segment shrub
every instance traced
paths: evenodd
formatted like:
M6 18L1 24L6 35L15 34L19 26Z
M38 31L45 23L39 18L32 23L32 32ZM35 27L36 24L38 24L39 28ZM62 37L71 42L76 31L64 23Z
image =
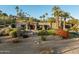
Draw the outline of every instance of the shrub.
M79 34L75 32L69 32L69 38L78 38L79 36Z
M21 37L26 38L30 37L29 36L25 34Z
M17 29L14 29L8 34L13 37L17 37Z
M45 36L41 36L41 40L44 41L46 41L46 37Z
M69 36L69 32L66 31L62 29L57 29L56 32L56 34L64 38L68 38Z
M12 29L10 28L4 28L0 30L0 36L5 36L9 35L10 31L12 31Z
M12 29L13 28L16 28L16 25L15 24L11 24Z
M43 31L39 31L38 34L39 35L48 35L48 32L45 30L41 30Z
M55 35L55 30L47 30L49 36L50 35Z
M0 36L3 36L4 34L4 30L6 29L1 29L0 32Z
M75 27L71 27L70 30L72 30L76 32L78 32L79 30L79 28Z
M9 35L10 31L12 31L12 29L10 28L6 28L4 32L4 35Z
M38 32L38 35L55 35L55 31L51 30L42 30Z

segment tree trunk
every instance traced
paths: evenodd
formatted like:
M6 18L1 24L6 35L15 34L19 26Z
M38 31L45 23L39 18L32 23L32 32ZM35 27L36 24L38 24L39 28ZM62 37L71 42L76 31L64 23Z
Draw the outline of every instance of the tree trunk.
M64 18L63 27L64 31L65 30L66 18Z
M59 28L59 17L56 18L57 27Z

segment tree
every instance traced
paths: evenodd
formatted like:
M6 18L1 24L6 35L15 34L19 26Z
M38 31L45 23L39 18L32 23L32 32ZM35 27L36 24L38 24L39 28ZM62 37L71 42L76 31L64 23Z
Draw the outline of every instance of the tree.
M42 20L42 16L38 17L41 19L39 20Z
M48 15L48 13L45 13L45 15Z
M61 13L61 11L60 7L56 6L55 5L52 9L52 15L55 17L58 28L60 27L59 24L60 26L59 22L59 18Z
M18 17L19 10L19 6L17 6L15 7L16 11Z
M55 18L54 17L50 17L49 19L48 17L48 21L50 24L52 29L52 23L55 22Z
M48 17L48 13L45 13L46 18L48 18L47 15Z
M30 23L34 22L34 21L33 17L30 17L29 20Z
M42 16L43 20L44 22L45 20L45 15Z
M68 23L74 25L79 23L78 19L73 18L73 19L68 20Z
M66 21L66 19L70 17L69 13L67 12L63 12L64 23L63 24L63 29L65 29Z
M2 10L0 10L0 14L2 14Z
M2 19L3 22L5 26L6 24L6 20L7 22L8 17L7 13L2 13L2 17L1 15Z

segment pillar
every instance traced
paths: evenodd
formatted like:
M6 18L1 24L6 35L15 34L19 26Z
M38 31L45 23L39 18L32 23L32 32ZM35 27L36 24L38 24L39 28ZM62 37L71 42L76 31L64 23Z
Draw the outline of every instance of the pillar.
M28 30L28 24L26 24L26 30Z
M37 30L37 24L33 25L35 26L35 30Z
M42 27L42 30L45 30L44 24Z

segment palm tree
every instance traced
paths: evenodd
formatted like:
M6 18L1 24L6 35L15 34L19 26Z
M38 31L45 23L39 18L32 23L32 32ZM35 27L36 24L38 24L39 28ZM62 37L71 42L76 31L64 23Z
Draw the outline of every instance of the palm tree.
M59 17L60 15L60 21L59 25L62 29L63 27L63 20L64 16L63 18L64 13L65 12L61 10L60 13Z
M50 17L49 19L48 17L48 21L50 24L51 29L52 27L52 23L55 22L55 18L54 17Z
M4 23L5 26L6 24L6 20L7 22L6 18L8 18L8 17L7 13L2 13L2 19Z
M55 16L53 17L55 17L58 28L59 28L60 23L59 25L59 19L61 12L61 11L60 7L56 6L55 5L52 9L53 13L51 14Z
M2 10L0 10L0 20L2 17Z
M42 17L42 16L39 17L41 21Z
M45 13L46 18L48 18L48 13Z
M2 10L0 10L0 14L2 14Z
M48 13L45 13L45 15L48 15Z
M45 20L45 15L42 16L43 20L44 22Z
M17 6L15 7L16 11L18 17L19 10L19 6Z
M63 29L65 29L66 21L66 19L70 17L69 13L68 12L64 12L63 15L64 21L63 25Z

